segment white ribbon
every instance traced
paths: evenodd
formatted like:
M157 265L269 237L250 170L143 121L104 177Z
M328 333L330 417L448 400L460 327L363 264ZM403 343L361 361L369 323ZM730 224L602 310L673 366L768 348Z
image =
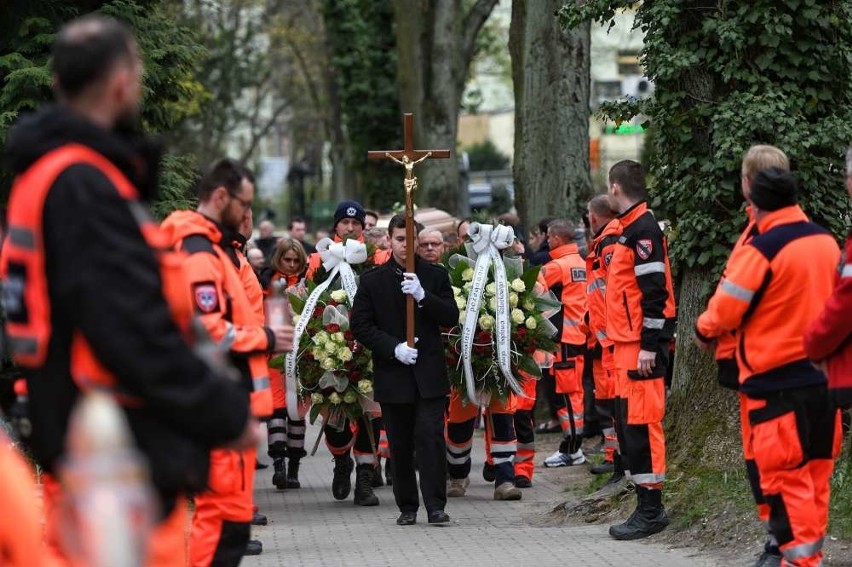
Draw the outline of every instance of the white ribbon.
M318 300L339 274L342 287L346 293L351 307L357 290L357 284L354 273L350 264L357 264L365 262L367 258L367 250L364 243L353 239L348 239L345 243L339 242L334 242L329 238L323 238L316 244L316 249L320 256L323 266L328 273L328 277L314 289L307 299L298 322L295 328L292 349L285 355L285 366L287 409L289 417L294 420L299 420L297 383L298 379L297 358L300 340L312 316Z
M510 354L511 330L508 297L509 293L506 272L500 251L512 245L514 241L514 232L512 227L484 225L474 222L469 226L469 236L472 242L470 247L476 256L476 260L470 293L468 297L462 331L462 359L468 400L474 403L480 403L480 397L476 391L471 359L471 351L479 316L479 311L487 283L489 267L493 265L494 269L497 304L495 330L495 342L497 349L498 366L510 389L520 396L524 396L523 389L512 373Z

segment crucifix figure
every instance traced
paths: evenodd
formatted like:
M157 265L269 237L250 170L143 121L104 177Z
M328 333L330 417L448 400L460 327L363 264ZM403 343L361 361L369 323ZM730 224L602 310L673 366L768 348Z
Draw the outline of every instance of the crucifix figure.
M389 159L403 166L405 170L404 184L405 192L406 242L406 272L414 272L415 268L414 256L415 252L414 227L414 194L417 187L417 179L414 175L414 166L429 158L450 158L450 150L414 150L414 140L413 113L404 113L404 149L388 151L368 151L368 159ZM414 298L407 294L406 305L406 339L409 347L414 348Z

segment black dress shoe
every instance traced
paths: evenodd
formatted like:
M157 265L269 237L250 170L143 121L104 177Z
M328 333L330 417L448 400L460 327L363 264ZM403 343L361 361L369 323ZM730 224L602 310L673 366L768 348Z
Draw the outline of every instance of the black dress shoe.
M450 518L448 514L442 510L434 511L428 514L428 523L434 525L445 525L449 524Z
M416 522L416 512L402 512L396 521L397 525L404 526L414 525Z
M260 555L262 552L262 543L257 540L248 540L247 547L244 555L251 556Z
M251 525L258 526L265 526L268 524L268 520L266 516L260 513L254 512L251 522Z

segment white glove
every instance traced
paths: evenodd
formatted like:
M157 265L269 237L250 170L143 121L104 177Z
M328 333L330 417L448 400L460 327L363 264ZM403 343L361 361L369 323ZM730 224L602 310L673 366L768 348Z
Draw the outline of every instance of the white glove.
M415 273L406 272L402 273L404 278L401 284L401 289L403 293L412 295L418 303L425 297L425 292L420 283L419 279Z
M403 364L408 365L415 365L418 353L417 349L408 347L406 343L403 342L398 344L395 348L394 354L396 359Z

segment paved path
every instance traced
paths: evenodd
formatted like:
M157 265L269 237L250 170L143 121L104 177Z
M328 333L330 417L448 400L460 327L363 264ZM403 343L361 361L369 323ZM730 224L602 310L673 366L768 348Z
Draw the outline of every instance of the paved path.
M376 489L381 505L370 508L353 506L351 494L347 501L334 501L330 490L333 462L323 443L315 456L303 459L300 473L302 489L278 491L271 484L272 468L258 471L255 493L256 502L269 519L269 526L253 528L253 536L264 543L262 556L244 558L242 565L247 567L298 566L383 566L404 567L426 565L457 567L472 565L504 566L629 567L680 567L717 565L717 561L684 549L668 549L661 544L613 541L608 535L606 525L538 527L532 524L561 499L562 487L557 483L565 469L537 469L533 487L524 491L523 500L516 502L497 502L493 500L493 485L485 483L480 474L484 458L481 438L477 435L474 446L472 482L466 497L450 499L446 510L453 520L448 527L428 526L422 506L415 526L399 527L394 523L398 514L390 486ZM312 448L318 428L309 426L307 446Z

